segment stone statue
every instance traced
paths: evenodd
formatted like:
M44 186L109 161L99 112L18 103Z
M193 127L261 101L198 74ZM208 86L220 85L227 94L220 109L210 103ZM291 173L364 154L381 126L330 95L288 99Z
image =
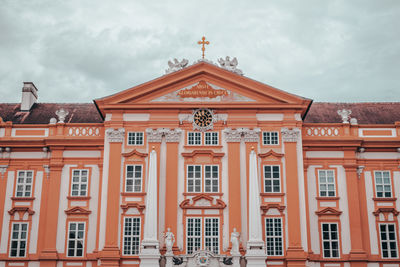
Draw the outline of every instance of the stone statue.
M233 232L231 234L231 238L230 240L232 244L231 253L231 255L240 253L239 252L239 241L240 233L236 231L236 228L233 228Z
M168 61L168 66L170 67L166 70L166 74L167 74L180 70L184 68L188 65L188 61L187 59L183 59L179 62L176 58L174 58L174 62L170 61Z
M340 117L341 115L342 122L345 123L349 123L349 119L352 112L351 110L341 109L343 110L338 110L337 112Z
M166 252L169 253L167 252L172 252L173 245L175 241L175 239L174 235L170 230L170 228L167 228L167 232L165 234L165 238Z
M59 119L58 123L64 123L64 121L66 117L69 113L68 111L67 111L62 108L60 109L55 112L58 117L58 121Z
M238 69L237 70L238 61L236 57L234 57L231 61L229 56L225 56L227 57L224 59L222 58L218 59L218 61L221 67L225 69L240 75L244 75L243 74L242 70Z

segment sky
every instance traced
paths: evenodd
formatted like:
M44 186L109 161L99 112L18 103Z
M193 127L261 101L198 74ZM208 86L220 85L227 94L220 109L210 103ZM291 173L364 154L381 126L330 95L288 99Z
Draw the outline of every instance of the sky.
M113 1L109 0L0 0L0 102L19 103L21 98L22 81L34 82L39 91L39 102L90 102L94 99L104 97L164 75L169 60L187 58L191 64L201 58L201 49L197 43L204 35L210 42L206 49L206 58L216 63L219 58L227 56L238 58L238 67L248 77L289 92L321 102L361 102L400 101L400 0L255 0L251 1L227 0L178 1L124 0Z

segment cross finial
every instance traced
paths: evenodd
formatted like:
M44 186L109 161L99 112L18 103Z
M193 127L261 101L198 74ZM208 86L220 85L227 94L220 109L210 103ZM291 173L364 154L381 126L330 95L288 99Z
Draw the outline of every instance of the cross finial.
M202 41L198 41L198 44L201 45L202 45L202 57L204 60L205 45L209 45L210 43L209 41L205 41L206 38L203 36L202 39Z

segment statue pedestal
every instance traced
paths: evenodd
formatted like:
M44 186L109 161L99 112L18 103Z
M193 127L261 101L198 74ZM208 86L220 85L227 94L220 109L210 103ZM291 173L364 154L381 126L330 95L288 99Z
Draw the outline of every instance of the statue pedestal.
M142 243L142 247L139 255L140 261L140 267L154 267L159 266L160 255L159 250L159 245L158 241L154 240L143 240Z
M232 253L231 254L233 259L232 262L233 263L232 266L235 267L240 267L240 262L241 254L238 252L234 253L236 252Z
M165 267L173 267L173 258L174 254L171 252L166 252L165 255L166 263Z
M247 244L246 258L247 262L247 267L265 267L266 265L266 261L267 257L264 246L264 242L262 240L258 241L249 241Z

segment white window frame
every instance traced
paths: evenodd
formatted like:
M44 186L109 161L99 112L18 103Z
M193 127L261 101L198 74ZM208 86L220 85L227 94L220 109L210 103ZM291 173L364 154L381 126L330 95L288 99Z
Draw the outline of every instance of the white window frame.
M392 223L380 223L378 224L379 232L379 236L381 252L382 259L395 259L399 258L398 246L397 239L397 233L396 224ZM394 229L394 240L392 239L387 239L390 237L389 234L389 228L388 230L389 225L392 225ZM396 247L395 250L396 256L394 257L391 256L391 252L390 245L391 241L393 244L393 240ZM382 238L382 235L381 226L385 226L386 236L387 237L384 241ZM387 246L387 250L388 256L386 257L384 257L384 253L383 244L386 244Z
M279 165L263 165L263 169L264 187L264 192L267 193L281 193L282 191L282 184L281 177L282 179L281 170L281 166ZM266 189L267 183L266 185L267 180L270 180L271 182L271 192L268 192ZM266 168L269 167L271 168L271 178L267 178L266 175ZM274 167L278 167L279 172L279 176L278 178L274 177ZM275 191L274 186L274 181L278 181L279 183L279 191Z
M338 223L332 223L326 222L322 223L321 224L321 234L322 252L323 258L340 258L340 244L339 231L339 227ZM330 246L329 250L330 256L325 256L325 252L324 243L327 242L328 242ZM336 231L337 239L332 239L332 234L331 225L336 225ZM337 244L337 257L333 257L332 255L334 250L332 247L332 244L336 242ZM328 225L328 239L324 238L324 234L323 225Z
M262 144L265 145L279 145L279 132L277 131L263 131L262 134ZM275 141L275 137L272 136L272 134L276 135L276 139ZM266 135L270 134L269 135L269 136Z
M202 248L202 234L203 230L202 223L202 217L187 217L186 220L186 248L187 254L192 254L198 250L201 250ZM198 233L196 236L195 221L199 221L200 222L199 224L200 228L199 235ZM193 220L193 233L191 234L189 234L189 221L192 220ZM189 246L189 240L192 239L193 239L193 246ZM199 247L197 250L196 247L196 242L200 243ZM188 249L191 248L190 250Z
M219 254L220 238L220 219L217 217L205 217L203 218L204 228L204 234L203 249L211 251L215 254ZM211 234L207 235L207 221L210 221L211 225ZM217 235L214 234L214 231L213 226L214 220L216 220L217 224ZM206 247L207 241L211 242L211 247Z
M193 146L203 145L202 144L202 134L201 132L189 131L191 132L187 132L187 144ZM190 135L192 134L193 135L192 142L191 144L191 140ZM200 138L199 142L197 143L195 142L199 140L195 138L197 137L196 136Z
M122 251L123 255L129 256L132 255L138 255L140 251L141 231L142 222L140 217L124 217L123 230L122 247ZM132 234L126 235L127 220L131 220L131 226L130 233ZM138 229L133 226L135 220L137 224L138 222ZM130 243L129 247L125 244L125 240ZM137 243L137 245L133 245L133 241ZM138 232L138 234L134 234L134 231ZM125 253L128 251L130 253Z
M135 193L142 192L143 188L143 165L141 164L127 164L125 168L125 192L131 193ZM128 167L133 167L133 177L128 177ZM130 191L128 191L128 181L132 180L132 190ZM136 168L139 167L140 167L140 177L136 177L136 172L137 174ZM140 183L140 190L136 190L136 182L139 181Z
M85 256L85 244L86 226L86 222L80 221L76 221L72 222L72 221L68 223L67 240L67 247L66 256L69 257L78 257L80 258ZM71 226L73 224L75 224L75 230L72 230L73 231L75 231L75 237L73 238L70 237L71 233ZM82 248L82 255L77 255L79 242L81 242ZM70 247L70 242L74 242L74 244L73 248ZM83 225L83 230L79 230L79 225ZM79 232L83 232L83 236L79 238ZM72 248L73 250L73 255L69 255L69 253Z
M22 198L28 197L32 197L33 184L34 176L34 171L32 170L19 170L17 173L16 182L15 193L15 197ZM29 182L27 182L28 177L27 173L31 173L31 181ZM20 196L17 194L21 192L23 194ZM21 178L20 175L22 173L24 174ZM22 180L24 181L20 181L20 177ZM21 190L19 189L20 187L21 189ZM29 193L28 195L26 194Z
M204 135L204 144L208 146L212 146L219 145L219 132L205 132Z
M336 181L335 172L336 171L327 169L328 170L318 170L318 183L319 189L318 189L320 198L321 197L336 197ZM331 182L328 181L328 173L332 173L333 181ZM322 178L321 173L324 173L325 177L325 182L322 182L321 179ZM333 186L333 190L330 189L329 190L329 186ZM329 195L330 191L331 192L333 191L333 195ZM322 193L323 191L327 194L323 196ZM323 190L322 187L325 186L325 189Z
M9 257L16 258L21 258L26 257L27 253L28 245L29 223L27 222L13 222L11 226L11 230L9 248ZM12 250L13 252L12 245L15 241L17 245L16 250L16 254L14 257L12 254ZM15 233L14 231L14 226L18 224L18 231L17 229ZM22 225L26 225L26 230L24 231L22 229ZM22 237L23 232L26 232L25 233L25 237ZM21 255L21 249L23 249L23 255ZM24 247L21 245L24 244ZM16 237L15 235L16 232Z
M186 179L187 187L186 189L188 193L199 193L203 192L203 166L201 165L192 164L188 164L187 166L186 164ZM193 167L193 178L189 178L189 167ZM193 180L193 190L191 191L189 191L189 180ZM199 180L200 182L200 190L198 191L196 191L196 184L195 182ZM199 167L200 171L200 178L196 177L196 167Z
M283 231L284 231L283 226L282 218L280 217L266 217L265 220L265 231L266 239L265 237L267 256L283 256L284 248L283 244L284 246ZM276 225L276 221L279 221L280 227L280 236ZM269 250L269 242L270 242L272 246L272 250ZM272 225L269 224L270 220L272 220ZM271 227L271 231L267 231ZM271 234L268 233L273 233ZM279 252L280 249L280 254Z
M71 184L71 188L70 195L73 197L83 197L88 195L89 175L89 170L87 169L73 169L72 171ZM85 177L81 174L84 172L86 172L86 182L82 181L82 178ZM76 181L74 181L75 176L75 172L79 172L79 175L77 176L78 180ZM77 187L77 189L74 189L74 185L78 186ZM75 190L76 192L77 190L78 194L74 195ZM84 194L82 194L82 191L84 190ZM85 187L85 189L81 189L83 188L81 187Z
M374 171L374 177L376 196L378 198L392 198L393 196L392 192L391 177L391 172L389 171L381 170L379 171ZM389 175L389 183L387 184L384 183L383 173L388 173ZM378 184L377 179L377 173L380 173L381 175L382 182ZM378 192L378 187L381 186L382 186L382 190L379 190ZM386 187L389 186L389 190L385 190L385 186ZM390 193L390 196L386 196L386 193ZM377 195L382 192L382 196Z
M218 193L219 191L219 176L220 172L219 169L219 165L204 165L204 192L207 193ZM208 178L206 177L207 173L207 170L206 170L209 166L211 170L210 174L210 178ZM215 178L213 175L214 173L213 168L216 167L217 169L217 175ZM210 190L211 191L207 191L207 181L210 181L210 186L209 184ZM213 190L214 186L213 182L216 182L217 187L217 191L215 191Z
M137 145L137 146L144 145L144 132L138 131L137 132L133 131L132 132L128 132L127 139L127 144L132 146Z

